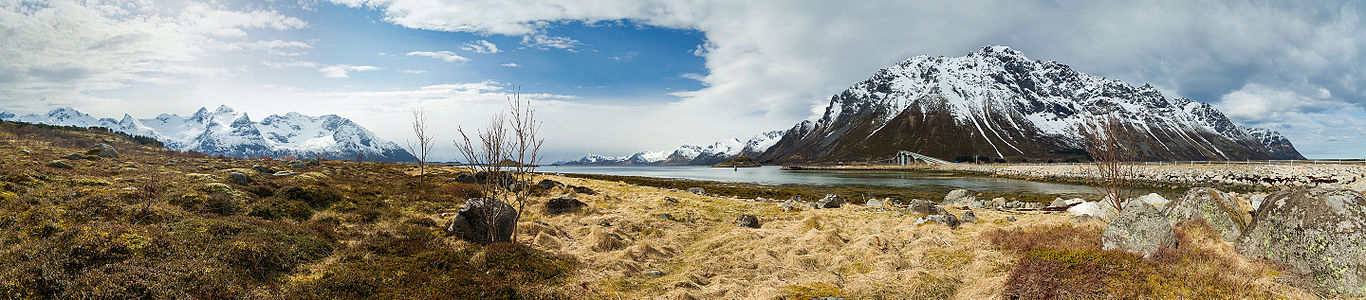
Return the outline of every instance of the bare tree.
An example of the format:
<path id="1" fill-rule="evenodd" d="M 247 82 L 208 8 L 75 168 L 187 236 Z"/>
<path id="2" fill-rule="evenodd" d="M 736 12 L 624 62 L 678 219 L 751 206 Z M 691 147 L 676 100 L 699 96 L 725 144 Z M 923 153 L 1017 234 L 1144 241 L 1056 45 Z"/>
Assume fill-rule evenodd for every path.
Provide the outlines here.
<path id="1" fill-rule="evenodd" d="M 531 108 L 530 101 L 521 101 L 519 91 L 509 98 L 509 112 L 501 112 L 493 116 L 485 129 L 474 132 L 477 140 L 477 144 L 463 127 L 457 127 L 462 139 L 453 141 L 454 145 L 465 158 L 471 168 L 486 175 L 478 184 L 481 193 L 488 199 L 496 201 L 493 205 L 485 205 L 484 221 L 488 228 L 497 228 L 496 219 L 506 213 L 513 213 L 512 241 L 516 242 L 516 222 L 530 201 L 530 188 L 534 170 L 540 160 L 539 150 L 544 140 L 538 136 L 540 124 L 535 118 L 535 111 Z M 496 240 L 497 230 L 489 230 L 490 240 Z"/>
<path id="2" fill-rule="evenodd" d="M 410 140 L 407 144 L 408 151 L 417 155 L 417 164 L 419 168 L 419 183 L 422 183 L 425 178 L 425 165 L 431 150 L 434 145 L 435 136 L 428 132 L 429 125 L 428 122 L 428 116 L 423 107 L 419 106 L 411 111 L 413 118 L 412 125 L 413 131 L 417 139 L 416 143 Z"/>
<path id="3" fill-rule="evenodd" d="M 1091 130 L 1083 130 L 1088 141 L 1087 150 L 1092 159 L 1093 171 L 1098 181 L 1098 190 L 1104 194 L 1103 201 L 1108 201 L 1118 211 L 1122 211 L 1126 201 L 1134 196 L 1130 181 L 1135 173 L 1134 158 L 1131 151 L 1126 144 L 1130 141 L 1128 133 L 1123 128 L 1119 118 L 1112 111 L 1103 118 L 1092 123 Z"/>

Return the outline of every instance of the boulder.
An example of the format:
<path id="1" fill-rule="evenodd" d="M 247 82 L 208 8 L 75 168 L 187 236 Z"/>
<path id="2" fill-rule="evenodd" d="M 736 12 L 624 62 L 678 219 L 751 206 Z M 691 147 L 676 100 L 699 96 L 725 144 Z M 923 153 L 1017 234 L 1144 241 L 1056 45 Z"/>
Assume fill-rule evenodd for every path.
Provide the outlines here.
<path id="1" fill-rule="evenodd" d="M 956 216 L 949 214 L 937 214 L 935 215 L 931 215 L 919 218 L 915 223 L 917 225 L 923 224 L 929 222 L 936 223 L 955 228 L 961 224 L 960 220 Z"/>
<path id="2" fill-rule="evenodd" d="M 664 201 L 675 204 L 678 204 L 679 202 L 678 200 L 667 196 L 666 195 L 663 199 Z"/>
<path id="3" fill-rule="evenodd" d="M 691 187 L 686 190 L 687 192 L 699 195 L 705 195 L 707 194 L 706 190 L 700 187 Z"/>
<path id="4" fill-rule="evenodd" d="M 537 184 L 540 188 L 548 190 L 560 186 L 564 185 L 560 183 L 552 180 L 546 179 L 544 179 L 540 181 Z"/>
<path id="5" fill-rule="evenodd" d="M 273 174 L 277 172 L 277 171 L 265 166 L 261 165 L 253 165 L 252 168 L 253 169 L 263 174 Z"/>
<path id="6" fill-rule="evenodd" d="M 1055 198 L 1049 205 L 1049 207 L 1065 207 L 1069 205 L 1064 199 L 1060 198 Z"/>
<path id="7" fill-rule="evenodd" d="M 1100 213 L 1100 209 L 1099 205 L 1095 202 L 1082 202 L 1071 207 L 1066 210 L 1070 213 L 1075 216 L 1088 216 L 1097 217 Z"/>
<path id="8" fill-rule="evenodd" d="M 800 204 L 794 200 L 797 198 L 792 199 L 789 199 L 778 205 L 785 212 L 789 212 L 798 209 Z"/>
<path id="9" fill-rule="evenodd" d="M 752 228 L 760 228 L 760 223 L 757 217 L 750 215 L 742 215 L 736 218 L 736 222 L 738 226 Z"/>
<path id="10" fill-rule="evenodd" d="M 71 169 L 72 167 L 64 161 L 60 160 L 52 160 L 54 161 L 49 161 L 46 165 L 49 167 L 56 168 Z"/>
<path id="11" fill-rule="evenodd" d="M 1240 209 L 1236 198 L 1230 195 L 1211 188 L 1196 188 L 1190 190 L 1183 196 L 1170 203 L 1163 209 L 1163 213 L 1173 225 L 1184 221 L 1202 218 L 1218 233 L 1224 241 L 1234 241 L 1247 227 L 1250 222 L 1250 217 Z"/>
<path id="12" fill-rule="evenodd" d="M 837 208 L 841 206 L 845 203 L 845 199 L 838 195 L 832 194 L 827 194 L 825 197 L 812 204 L 814 208 Z"/>
<path id="13" fill-rule="evenodd" d="M 877 198 L 873 198 L 863 202 L 863 206 L 872 207 L 882 207 L 882 200 L 878 200 Z"/>
<path id="14" fill-rule="evenodd" d="M 1162 248 L 1176 247 L 1176 237 L 1171 224 L 1158 209 L 1144 201 L 1128 201 L 1125 205 L 1123 210 L 1110 221 L 1102 235 L 1103 250 L 1121 250 L 1149 257 Z"/>
<path id="15" fill-rule="evenodd" d="M 80 160 L 85 159 L 98 158 L 97 156 L 87 157 L 83 155 L 77 153 L 73 153 L 68 155 L 61 157 L 62 159 L 71 160 Z"/>
<path id="16" fill-rule="evenodd" d="M 962 213 L 961 217 L 959 218 L 962 223 L 975 223 L 979 220 L 978 219 L 972 211 L 967 211 Z"/>
<path id="17" fill-rule="evenodd" d="M 1289 272 L 1302 280 L 1304 284 L 1323 292 L 1361 297 L 1366 295 L 1366 195 L 1347 189 L 1309 188 L 1275 193 L 1266 197 L 1265 201 L 1252 219 L 1251 226 L 1238 238 L 1237 251 L 1249 256 L 1266 259 L 1284 264 Z"/>
<path id="18" fill-rule="evenodd" d="M 303 171 L 301 170 L 306 170 L 308 169 L 308 165 L 303 163 L 295 163 L 291 164 L 291 166 L 292 169 Z"/>
<path id="19" fill-rule="evenodd" d="M 246 185 L 251 183 L 253 180 L 246 175 L 242 173 L 238 172 L 231 172 L 229 175 L 230 179 L 235 183 L 241 185 Z"/>
<path id="20" fill-rule="evenodd" d="M 119 158 L 119 153 L 111 146 L 105 143 L 101 143 L 93 146 L 87 151 L 88 154 L 93 155 L 97 155 L 101 157 L 115 158 Z"/>
<path id="21" fill-rule="evenodd" d="M 545 212 L 552 215 L 573 212 L 588 205 L 576 199 L 565 197 L 551 199 L 545 203 Z"/>
<path id="22" fill-rule="evenodd" d="M 595 191 L 590 188 L 579 186 L 570 186 L 571 190 L 576 193 L 584 194 L 589 195 L 597 195 L 596 191 Z"/>
<path id="23" fill-rule="evenodd" d="M 1155 193 L 1150 193 L 1150 194 L 1138 197 L 1137 200 L 1144 202 L 1152 206 L 1156 207 L 1160 207 L 1164 206 L 1170 202 L 1160 195 Z"/>
<path id="24" fill-rule="evenodd" d="M 448 227 L 447 232 L 463 240 L 486 245 L 495 242 L 510 242 L 516 220 L 516 211 L 511 205 L 497 200 L 481 198 L 474 198 L 467 201 L 461 208 Z"/>
<path id="25" fill-rule="evenodd" d="M 1263 203 L 1267 196 L 1266 194 L 1254 194 L 1249 199 L 1249 203 L 1252 207 L 1254 211 L 1260 210 L 1260 205 Z"/>
<path id="26" fill-rule="evenodd" d="M 292 170 L 283 170 L 285 171 L 281 171 L 274 173 L 273 172 L 273 176 L 280 176 L 282 177 L 295 175 L 298 173 Z"/>
<path id="27" fill-rule="evenodd" d="M 995 207 L 998 208 L 1005 207 L 1008 201 L 1004 198 L 998 197 L 993 199 L 987 204 L 991 207 Z"/>
<path id="28" fill-rule="evenodd" d="M 945 210 L 937 206 L 932 201 L 918 199 L 914 199 L 909 202 L 907 206 L 907 210 L 922 214 L 928 215 L 932 215 L 945 214 Z"/>
<path id="29" fill-rule="evenodd" d="M 946 205 L 965 205 L 960 203 L 966 203 L 966 201 L 970 201 L 975 200 L 975 194 L 972 192 L 965 189 L 955 189 L 946 194 L 941 204 Z M 972 198 L 970 199 L 964 199 L 966 198 Z"/>

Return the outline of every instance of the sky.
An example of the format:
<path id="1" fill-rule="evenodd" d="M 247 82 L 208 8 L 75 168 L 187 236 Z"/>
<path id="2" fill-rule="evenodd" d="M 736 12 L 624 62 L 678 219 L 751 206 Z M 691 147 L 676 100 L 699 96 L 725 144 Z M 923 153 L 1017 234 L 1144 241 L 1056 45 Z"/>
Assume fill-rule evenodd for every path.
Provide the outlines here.
<path id="1" fill-rule="evenodd" d="M 1035 59 L 1059 61 L 1081 72 L 1157 87 L 1168 97 L 1182 97 L 1213 104 L 1240 124 L 1279 130 L 1308 158 L 1366 157 L 1366 4 L 1352 1 L 877 1 L 709 1 L 591 0 L 569 1 L 350 0 L 196 1 L 120 0 L 58 1 L 0 0 L 0 111 L 38 113 L 67 106 L 100 117 L 153 117 L 162 113 L 190 114 L 199 108 L 226 104 L 255 118 L 295 111 L 311 115 L 335 114 L 346 117 L 399 144 L 411 139 L 410 110 L 420 107 L 429 113 L 438 141 L 433 160 L 458 160 L 451 142 L 458 126 L 480 128 L 516 94 L 534 104 L 546 140 L 545 161 L 569 160 L 590 153 L 617 155 L 751 136 L 763 131 L 786 128 L 822 113 L 831 96 L 893 63 L 918 55 L 961 56 L 987 45 L 1007 45 Z"/>

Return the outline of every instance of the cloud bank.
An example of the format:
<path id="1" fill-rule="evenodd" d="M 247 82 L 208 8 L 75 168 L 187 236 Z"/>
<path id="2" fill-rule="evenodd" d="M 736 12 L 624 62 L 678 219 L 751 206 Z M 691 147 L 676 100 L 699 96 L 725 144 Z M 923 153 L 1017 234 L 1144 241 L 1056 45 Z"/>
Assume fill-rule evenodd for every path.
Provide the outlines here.
<path id="1" fill-rule="evenodd" d="M 1062 61 L 1083 72 L 1121 79 L 1137 85 L 1150 82 L 1171 97 L 1187 97 L 1219 106 L 1242 123 L 1282 130 L 1310 153 L 1345 154 L 1332 149 L 1342 141 L 1324 119 L 1346 119 L 1353 124 L 1366 125 L 1362 119 L 1366 98 L 1366 42 L 1361 3 L 1346 1 L 1282 2 L 1244 1 L 1139 1 L 1117 2 L 1071 1 L 642 1 L 516 1 L 339 0 L 335 3 L 383 11 L 386 22 L 417 29 L 520 36 L 529 44 L 556 45 L 546 40 L 545 30 L 561 22 L 599 23 L 626 20 L 644 25 L 694 30 L 705 33 L 706 43 L 694 51 L 705 58 L 708 75 L 682 74 L 702 81 L 706 88 L 675 93 L 683 99 L 667 108 L 687 116 L 676 121 L 708 122 L 707 111 L 725 121 L 745 116 L 753 122 L 723 122 L 750 130 L 781 128 L 821 111 L 830 95 L 899 60 L 920 54 L 958 56 L 987 44 L 1009 45 L 1037 59 Z M 1366 143 L 1361 134 L 1347 139 Z"/>

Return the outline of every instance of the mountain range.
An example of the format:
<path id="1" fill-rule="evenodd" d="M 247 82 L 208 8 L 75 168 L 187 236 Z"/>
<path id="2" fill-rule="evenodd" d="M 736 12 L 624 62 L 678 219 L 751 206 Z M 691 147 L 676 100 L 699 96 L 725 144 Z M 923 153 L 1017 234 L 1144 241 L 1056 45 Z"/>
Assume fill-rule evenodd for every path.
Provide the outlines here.
<path id="1" fill-rule="evenodd" d="M 741 140 L 737 138 L 724 139 L 706 146 L 702 146 L 685 144 L 673 150 L 663 151 L 645 151 L 622 156 L 605 156 L 594 154 L 589 154 L 577 160 L 556 162 L 563 165 L 710 165 L 722 162 L 738 156 L 756 157 L 765 151 L 774 144 L 784 135 L 785 131 L 777 130 L 758 134 L 746 140 Z"/>
<path id="2" fill-rule="evenodd" d="M 1099 121 L 1114 119 L 1136 161 L 1303 159 L 1287 138 L 1272 130 L 1239 126 L 1211 105 L 1184 98 L 1167 98 L 1150 85 L 1136 87 L 1121 81 L 1083 74 L 1057 62 L 1032 60 L 1020 52 L 1003 46 L 988 46 L 962 57 L 920 56 L 904 60 L 831 97 L 825 112 L 818 120 L 800 122 L 785 132 L 782 138 L 756 158 L 763 163 L 824 163 L 877 160 L 889 158 L 900 149 L 952 161 L 963 156 L 989 157 L 1011 161 L 1038 161 L 1074 157 L 1088 147 L 1087 133 L 1095 133 Z"/>
<path id="3" fill-rule="evenodd" d="M 58 108 L 43 114 L 16 115 L 8 112 L 0 113 L 0 120 L 65 126 L 102 127 L 125 133 L 155 138 L 163 142 L 169 149 L 235 157 L 269 156 L 273 157 L 294 156 L 305 158 L 319 155 L 336 159 L 353 159 L 362 153 L 367 161 L 416 161 L 415 157 L 395 143 L 379 138 L 372 132 L 348 119 L 334 115 L 315 117 L 293 112 L 282 115 L 270 115 L 258 122 L 252 121 L 248 115 L 224 105 L 212 111 L 202 107 L 191 116 L 184 117 L 174 114 L 162 114 L 150 119 L 136 119 L 126 113 L 119 121 L 111 118 L 97 118 L 70 108 Z"/>

